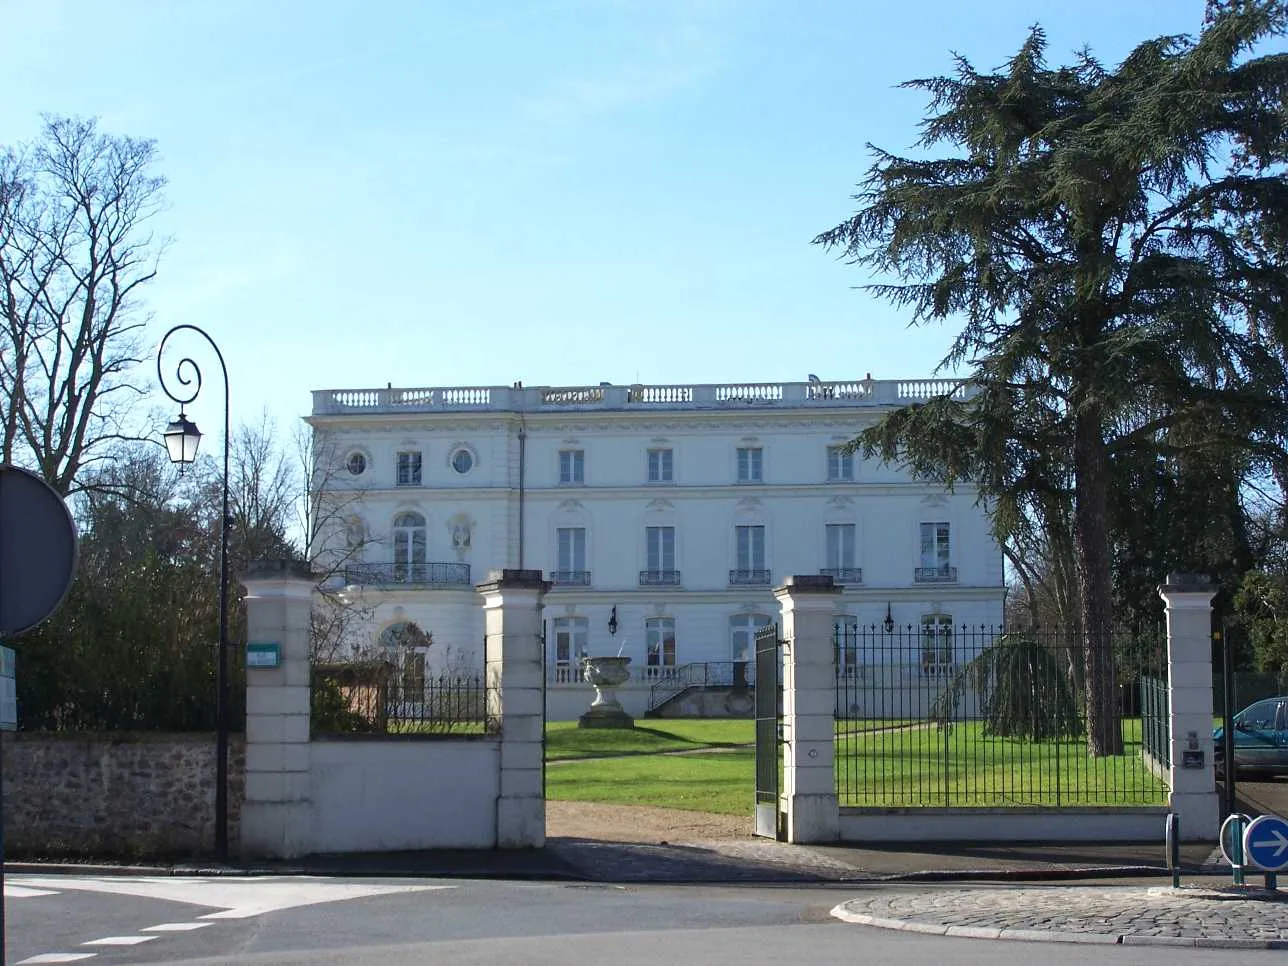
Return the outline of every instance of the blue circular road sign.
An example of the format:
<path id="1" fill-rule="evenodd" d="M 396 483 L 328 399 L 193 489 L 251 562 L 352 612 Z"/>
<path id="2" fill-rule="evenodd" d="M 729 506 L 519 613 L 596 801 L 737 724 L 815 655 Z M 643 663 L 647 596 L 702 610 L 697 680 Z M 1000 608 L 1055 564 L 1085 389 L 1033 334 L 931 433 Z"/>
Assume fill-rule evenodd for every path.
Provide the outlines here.
<path id="1" fill-rule="evenodd" d="M 1288 821 L 1276 815 L 1264 815 L 1250 822 L 1244 834 L 1244 849 L 1247 859 L 1261 869 L 1268 871 L 1277 871 L 1288 866 Z"/>

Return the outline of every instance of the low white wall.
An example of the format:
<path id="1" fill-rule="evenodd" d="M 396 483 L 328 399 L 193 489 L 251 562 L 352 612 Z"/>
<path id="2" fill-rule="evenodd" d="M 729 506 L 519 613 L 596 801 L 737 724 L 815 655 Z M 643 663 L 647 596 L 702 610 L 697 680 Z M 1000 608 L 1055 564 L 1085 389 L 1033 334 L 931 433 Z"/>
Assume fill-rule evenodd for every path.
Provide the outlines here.
<path id="1" fill-rule="evenodd" d="M 312 799 L 314 851 L 349 852 L 439 848 L 495 848 L 500 767 L 500 740 L 491 738 L 437 740 L 345 739 L 312 741 Z"/>
<path id="2" fill-rule="evenodd" d="M 869 809 L 841 808 L 840 813 L 840 841 L 853 843 L 939 841 L 972 842 L 1136 842 L 1157 841 L 1162 855 L 1167 807 L 1139 807 L 1122 809 L 1078 808 L 1045 809 L 1011 808 L 934 809 Z"/>

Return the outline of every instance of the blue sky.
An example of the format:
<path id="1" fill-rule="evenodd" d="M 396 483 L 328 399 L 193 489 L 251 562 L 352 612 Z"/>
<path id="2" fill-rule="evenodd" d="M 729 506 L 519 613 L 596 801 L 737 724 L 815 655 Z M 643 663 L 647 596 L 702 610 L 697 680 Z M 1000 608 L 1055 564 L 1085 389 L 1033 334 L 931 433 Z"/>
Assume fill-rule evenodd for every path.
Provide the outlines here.
<path id="1" fill-rule="evenodd" d="M 1204 0 L 1001 0 L 902 4 L 849 0 L 494 0 L 490 2 L 291 0 L 3 0 L 7 52 L 0 62 L 0 144 L 30 139 L 43 112 L 98 116 L 105 131 L 157 139 L 168 205 L 157 227 L 173 239 L 148 297 L 154 342 L 173 323 L 199 324 L 217 340 L 229 364 L 234 420 L 255 420 L 266 407 L 283 427 L 309 411 L 311 389 L 449 385 L 729 382 L 928 375 L 947 347 L 950 329 L 909 330 L 901 314 L 855 288 L 867 279 L 809 241 L 852 213 L 851 191 L 869 164 L 868 141 L 895 152 L 910 149 L 925 105 L 921 94 L 895 89 L 901 80 L 950 71 L 952 50 L 987 68 L 1005 61 L 1035 21 L 1047 28 L 1053 62 L 1084 45 L 1114 64 L 1141 38 L 1199 29 Z M 188 411 L 213 430 L 217 404 L 208 397 Z"/>

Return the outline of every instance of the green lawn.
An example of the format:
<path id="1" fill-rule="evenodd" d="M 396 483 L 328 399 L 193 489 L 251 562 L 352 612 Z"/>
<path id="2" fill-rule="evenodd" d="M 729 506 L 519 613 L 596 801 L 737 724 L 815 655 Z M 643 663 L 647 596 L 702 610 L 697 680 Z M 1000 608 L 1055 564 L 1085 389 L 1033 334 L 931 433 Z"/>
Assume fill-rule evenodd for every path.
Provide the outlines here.
<path id="1" fill-rule="evenodd" d="M 721 753 L 674 756 L 638 755 L 626 758 L 570 761 L 546 769 L 547 794 L 550 799 L 650 806 L 739 815 L 751 815 L 754 780 L 754 751 L 747 749 Z"/>
<path id="2" fill-rule="evenodd" d="M 1100 759 L 1087 758 L 1082 739 L 1037 743 L 985 737 L 980 722 L 960 724 L 945 732 L 925 723 L 837 721 L 837 790 L 842 805 L 887 806 L 1151 805 L 1166 802 L 1166 784 L 1144 768 L 1139 753 L 1139 720 L 1123 720 L 1126 755 Z M 578 729 L 573 721 L 547 725 L 547 760 L 558 763 L 547 768 L 547 791 L 551 799 L 646 805 L 743 815 L 751 811 L 754 783 L 754 722 L 747 720 L 656 720 L 634 730 Z M 688 755 L 658 754 L 680 750 L 700 752 Z"/>
<path id="3" fill-rule="evenodd" d="M 546 759 L 550 761 L 618 755 L 646 755 L 664 752 L 725 748 L 751 744 L 754 740 L 754 723 L 749 720 L 684 720 L 651 719 L 646 723 L 640 723 L 633 729 L 580 729 L 575 722 L 549 722 L 546 728 Z"/>
<path id="4" fill-rule="evenodd" d="M 842 805 L 869 806 L 1154 805 L 1166 802 L 1167 785 L 1144 766 L 1139 750 L 1139 721 L 1123 721 L 1127 754 L 1096 759 L 1088 757 L 1081 737 L 1049 742 L 1031 742 L 985 736 L 980 722 L 959 723 L 946 732 L 928 724 L 896 731 L 849 733 L 838 740 L 836 752 L 837 791 Z"/>

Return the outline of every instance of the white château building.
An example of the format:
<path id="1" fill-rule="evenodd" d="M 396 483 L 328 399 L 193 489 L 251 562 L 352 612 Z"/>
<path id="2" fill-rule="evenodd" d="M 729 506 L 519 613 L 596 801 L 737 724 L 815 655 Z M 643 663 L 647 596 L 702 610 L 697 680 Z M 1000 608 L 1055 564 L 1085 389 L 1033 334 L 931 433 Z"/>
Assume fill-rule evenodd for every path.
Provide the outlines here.
<path id="1" fill-rule="evenodd" d="M 837 623 L 937 627 L 1002 621 L 1003 560 L 972 488 L 949 492 L 847 451 L 844 445 L 888 409 L 952 390 L 940 380 L 808 382 L 730 385 L 631 385 L 333 390 L 314 391 L 311 418 L 322 472 L 315 487 L 335 517 L 318 542 L 352 599 L 364 601 L 366 642 L 406 647 L 409 621 L 433 639 L 412 658 L 433 668 L 453 659 L 481 665 L 483 614 L 473 587 L 497 567 L 541 569 L 553 586 L 545 603 L 548 714 L 554 719 L 574 717 L 587 707 L 588 687 L 580 681 L 578 659 L 583 653 L 621 653 L 632 658 L 633 681 L 619 694 L 631 714 L 645 712 L 653 685 L 679 675 L 686 666 L 749 660 L 754 630 L 777 619 L 772 589 L 792 574 L 828 574 L 844 587 L 835 604 Z"/>

